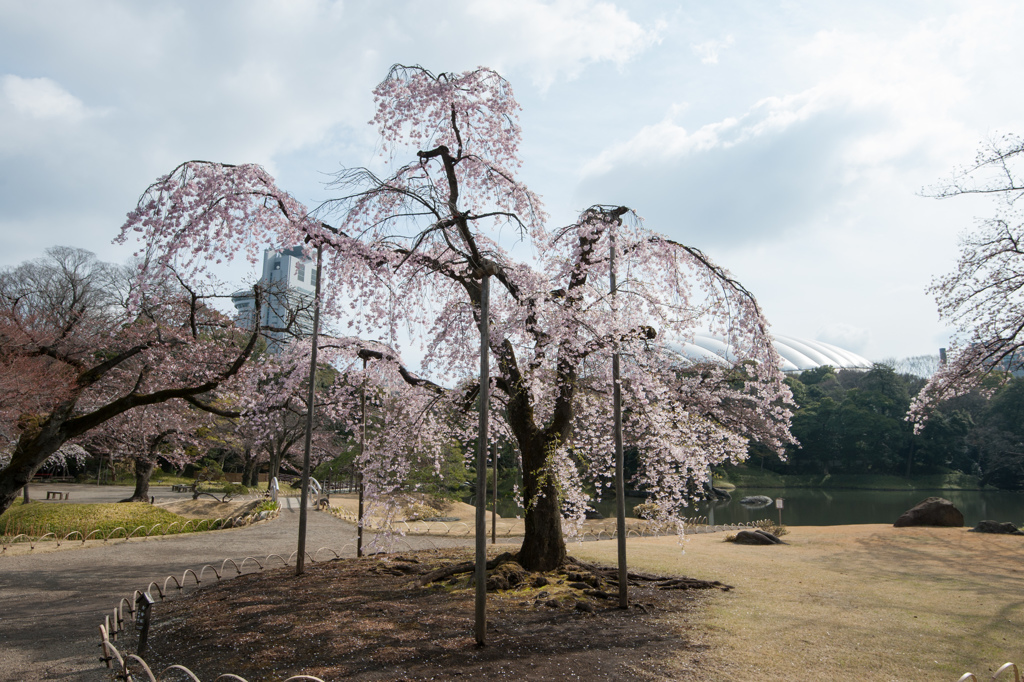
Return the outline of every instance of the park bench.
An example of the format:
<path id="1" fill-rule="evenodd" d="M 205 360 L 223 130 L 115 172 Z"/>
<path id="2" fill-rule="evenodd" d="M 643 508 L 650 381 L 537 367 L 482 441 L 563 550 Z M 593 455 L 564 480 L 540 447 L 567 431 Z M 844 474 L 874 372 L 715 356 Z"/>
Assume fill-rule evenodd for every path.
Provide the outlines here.
<path id="1" fill-rule="evenodd" d="M 181 484 L 172 484 L 172 492 L 187 492 L 191 491 L 192 487 L 191 485 Z"/>
<path id="2" fill-rule="evenodd" d="M 47 491 L 46 495 L 46 499 L 50 500 L 51 499 L 65 500 L 69 499 L 70 492 L 60 491 Z"/>

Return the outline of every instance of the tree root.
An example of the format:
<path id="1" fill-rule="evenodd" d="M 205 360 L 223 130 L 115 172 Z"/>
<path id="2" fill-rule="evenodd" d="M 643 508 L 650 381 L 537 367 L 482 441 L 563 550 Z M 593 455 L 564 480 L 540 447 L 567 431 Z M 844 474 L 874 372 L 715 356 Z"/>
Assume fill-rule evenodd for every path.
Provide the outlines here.
<path id="1" fill-rule="evenodd" d="M 719 581 L 709 581 L 685 577 L 660 576 L 641 572 L 627 572 L 628 585 L 637 586 L 647 585 L 662 590 L 717 589 L 728 592 L 734 588 Z M 419 581 L 420 586 L 425 586 L 452 576 L 475 571 L 475 561 L 465 561 L 431 571 L 422 576 Z M 588 571 L 608 582 L 611 585 L 618 587 L 618 569 L 614 567 L 603 567 L 588 563 L 572 557 L 567 557 L 562 567 L 570 566 Z M 506 552 L 487 562 L 486 569 L 490 571 L 505 563 L 517 560 L 517 554 Z"/>
<path id="2" fill-rule="evenodd" d="M 685 577 L 660 576 L 646 573 L 629 571 L 627 575 L 628 584 L 634 586 L 649 585 L 661 590 L 696 589 L 719 589 L 723 591 L 730 591 L 734 587 L 717 581 L 708 581 Z M 567 557 L 565 564 L 584 569 L 602 578 L 612 585 L 618 586 L 618 567 L 604 567 L 591 564 L 572 557 Z"/>
<path id="3" fill-rule="evenodd" d="M 420 586 L 425 586 L 431 583 L 456 575 L 474 571 L 476 566 L 475 561 L 467 561 L 445 567 L 439 568 L 424 575 L 420 580 Z M 515 561 L 517 555 L 512 553 L 506 552 L 487 562 L 486 567 L 487 570 L 492 570 L 502 564 L 511 561 Z"/>

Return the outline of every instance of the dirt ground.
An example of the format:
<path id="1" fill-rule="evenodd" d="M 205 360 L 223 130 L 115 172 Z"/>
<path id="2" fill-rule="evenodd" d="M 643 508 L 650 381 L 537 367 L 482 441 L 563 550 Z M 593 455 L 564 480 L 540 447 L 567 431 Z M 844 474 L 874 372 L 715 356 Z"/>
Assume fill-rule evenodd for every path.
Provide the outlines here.
<path id="1" fill-rule="evenodd" d="M 247 557 L 263 558 L 273 553 L 287 558 L 296 548 L 299 514 L 288 503 L 278 519 L 240 528 L 125 540 L 54 543 L 17 543 L 0 554 L 0 682 L 24 682 L 40 680 L 62 680 L 80 682 L 111 682 L 110 673 L 99 660 L 99 627 L 122 598 L 131 598 L 135 589 L 145 590 L 152 580 L 161 584 L 171 575 L 181 578 L 186 569 L 199 570 L 205 563 L 219 568 L 226 557 L 240 563 Z M 313 513 L 308 517 L 307 548 L 322 559 L 330 553 L 322 548 L 333 548 L 345 556 L 355 556 L 355 526 L 327 514 Z M 78 486 L 73 489 L 72 500 L 110 502 L 127 496 L 123 486 Z M 426 548 L 460 546 L 468 542 L 462 538 L 403 538 L 402 547 Z M 163 497 L 192 499 L 190 494 L 157 494 L 158 503 Z M 185 679 L 170 672 L 159 679 L 167 681 Z M 33 494 L 40 496 L 40 486 L 34 486 Z M 250 561 L 247 570 L 256 568 Z"/>
<path id="2" fill-rule="evenodd" d="M 300 671 L 329 680 L 533 679 L 586 680 L 680 680 L 681 667 L 699 668 L 705 639 L 688 621 L 701 597 L 695 590 L 662 591 L 652 587 L 633 588 L 633 608 L 626 611 L 579 580 L 584 579 L 615 592 L 584 569 L 570 568 L 567 572 L 546 574 L 550 584 L 533 587 L 538 574 L 530 575 L 522 586 L 488 595 L 488 646 L 477 648 L 473 636 L 474 591 L 465 575 L 422 587 L 419 578 L 434 568 L 471 558 L 467 550 L 417 552 L 388 558 L 347 559 L 315 565 L 297 580 L 287 569 L 244 576 L 200 590 L 181 600 L 159 605 L 159 622 L 150 636 L 152 654 L 145 656 L 152 667 L 183 663 L 205 680 L 229 671 L 252 682 L 281 680 Z"/>

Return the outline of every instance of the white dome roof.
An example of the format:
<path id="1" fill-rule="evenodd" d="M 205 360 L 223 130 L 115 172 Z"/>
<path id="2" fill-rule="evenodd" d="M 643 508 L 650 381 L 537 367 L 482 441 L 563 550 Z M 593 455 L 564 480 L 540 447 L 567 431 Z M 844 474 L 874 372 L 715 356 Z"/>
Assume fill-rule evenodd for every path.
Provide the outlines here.
<path id="1" fill-rule="evenodd" d="M 772 342 L 780 358 L 780 369 L 787 373 L 804 371 L 827 365 L 840 369 L 870 369 L 874 363 L 860 355 L 824 342 L 802 339 L 777 334 Z M 688 342 L 669 344 L 669 348 L 684 357 L 696 362 L 707 362 L 730 363 L 736 359 L 736 353 L 721 337 L 704 333 L 698 333 Z"/>

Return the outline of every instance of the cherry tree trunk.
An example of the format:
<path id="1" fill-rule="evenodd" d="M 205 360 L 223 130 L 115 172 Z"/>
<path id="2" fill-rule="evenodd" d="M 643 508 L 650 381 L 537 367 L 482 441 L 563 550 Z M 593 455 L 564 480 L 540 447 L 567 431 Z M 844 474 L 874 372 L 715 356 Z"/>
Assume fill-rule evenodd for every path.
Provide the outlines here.
<path id="1" fill-rule="evenodd" d="M 561 511 L 558 489 L 553 475 L 545 475 L 547 445 L 543 438 L 534 438 L 525 444 L 520 442 L 523 464 L 524 499 L 526 503 L 524 539 L 518 557 L 519 563 L 529 571 L 553 571 L 565 561 L 566 549 L 561 523 Z"/>
<path id="2" fill-rule="evenodd" d="M 42 424 L 29 424 L 25 425 L 13 452 L 9 463 L 0 472 L 0 515 L 9 508 L 45 461 L 61 447 L 68 439 L 64 424 L 67 417 L 71 413 L 74 403 L 70 402 L 58 406 Z"/>
<path id="3" fill-rule="evenodd" d="M 243 456 L 243 468 L 242 483 L 248 487 L 256 487 L 258 480 L 258 468 L 256 465 L 256 457 L 251 454 L 251 449 L 247 449 Z"/>
<path id="4" fill-rule="evenodd" d="M 155 469 L 156 461 L 138 456 L 135 460 L 135 488 L 132 496 L 120 501 L 123 502 L 150 502 L 149 486 L 151 476 Z"/>
<path id="5" fill-rule="evenodd" d="M 275 449 L 271 454 L 268 469 L 268 483 L 275 477 L 279 476 L 281 463 L 281 459 L 280 454 Z"/>

